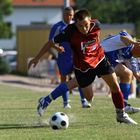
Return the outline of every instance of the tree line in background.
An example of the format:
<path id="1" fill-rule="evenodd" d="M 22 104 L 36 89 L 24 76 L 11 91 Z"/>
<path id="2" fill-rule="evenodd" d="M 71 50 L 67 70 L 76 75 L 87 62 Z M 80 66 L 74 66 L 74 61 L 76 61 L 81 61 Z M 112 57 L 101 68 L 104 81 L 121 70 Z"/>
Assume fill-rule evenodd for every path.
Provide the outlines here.
<path id="1" fill-rule="evenodd" d="M 12 0 L 0 0 L 0 38 L 11 38 L 12 37 L 12 33 L 10 23 L 7 23 L 3 21 L 3 17 L 11 14 L 12 12 Z"/>
<path id="2" fill-rule="evenodd" d="M 93 17 L 99 19 L 101 23 L 134 23 L 136 28 L 136 36 L 139 37 L 140 37 L 140 15 L 140 0 L 75 0 L 75 1 L 77 8 L 85 8 L 89 9 Z"/>
<path id="3" fill-rule="evenodd" d="M 101 23 L 134 23 L 136 28 L 136 36 L 139 37 L 140 31 L 140 7 L 140 0 L 75 0 L 76 6 L 78 8 L 85 8 L 89 9 L 93 17 L 99 19 Z M 12 0 L 0 0 L 0 38 L 8 38 L 12 37 L 12 32 L 10 27 L 10 23 L 6 23 L 3 21 L 3 17 L 12 13 Z"/>

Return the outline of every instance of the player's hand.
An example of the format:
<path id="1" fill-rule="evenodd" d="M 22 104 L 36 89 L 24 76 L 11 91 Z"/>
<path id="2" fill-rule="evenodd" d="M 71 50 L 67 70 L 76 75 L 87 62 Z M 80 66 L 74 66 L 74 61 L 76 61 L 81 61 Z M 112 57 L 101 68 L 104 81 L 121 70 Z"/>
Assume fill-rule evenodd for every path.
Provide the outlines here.
<path id="1" fill-rule="evenodd" d="M 65 51 L 64 47 L 57 45 L 55 45 L 56 50 L 60 53 L 66 52 Z"/>
<path id="2" fill-rule="evenodd" d="M 29 61 L 28 65 L 28 69 L 31 69 L 29 68 L 33 65 L 34 68 L 37 64 L 38 62 L 38 60 L 34 58 L 33 59 Z"/>
<path id="3" fill-rule="evenodd" d="M 133 44 L 139 46 L 140 46 L 140 42 L 138 41 Z"/>
<path id="4" fill-rule="evenodd" d="M 65 51 L 64 47 L 60 46 L 59 47 L 59 51 L 57 52 L 61 53 L 65 52 Z"/>

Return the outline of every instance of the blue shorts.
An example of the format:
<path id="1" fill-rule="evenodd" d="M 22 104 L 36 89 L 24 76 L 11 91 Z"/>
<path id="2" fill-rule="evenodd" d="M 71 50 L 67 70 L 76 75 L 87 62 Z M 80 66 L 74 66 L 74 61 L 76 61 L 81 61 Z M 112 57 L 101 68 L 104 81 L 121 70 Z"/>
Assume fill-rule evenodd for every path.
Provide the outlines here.
<path id="1" fill-rule="evenodd" d="M 57 62 L 60 73 L 65 76 L 66 75 L 71 74 L 73 71 L 73 57 L 71 48 L 69 43 L 65 42 L 60 44 L 64 47 L 65 51 L 64 53 L 59 53 L 58 55 Z"/>
<path id="2" fill-rule="evenodd" d="M 105 52 L 105 54 L 112 66 L 115 67 L 118 63 L 118 61 L 116 60 L 129 59 L 132 57 L 131 51 L 132 47 L 127 47 L 117 50 L 109 52 Z"/>
<path id="3" fill-rule="evenodd" d="M 118 63 L 116 60 L 120 59 L 119 58 L 117 54 L 117 51 L 113 51 L 105 53 L 106 56 L 108 60 L 113 67 L 117 67 L 116 66 Z"/>
<path id="4" fill-rule="evenodd" d="M 137 58 L 132 57 L 129 61 L 130 63 L 131 64 L 127 67 L 133 71 L 131 72 L 136 72 L 134 73 L 140 72 L 139 63 Z"/>
<path id="5" fill-rule="evenodd" d="M 132 49 L 132 45 L 129 47 L 123 48 L 122 50 L 122 54 L 123 58 L 127 59 L 131 59 L 132 57 L 131 51 Z"/>

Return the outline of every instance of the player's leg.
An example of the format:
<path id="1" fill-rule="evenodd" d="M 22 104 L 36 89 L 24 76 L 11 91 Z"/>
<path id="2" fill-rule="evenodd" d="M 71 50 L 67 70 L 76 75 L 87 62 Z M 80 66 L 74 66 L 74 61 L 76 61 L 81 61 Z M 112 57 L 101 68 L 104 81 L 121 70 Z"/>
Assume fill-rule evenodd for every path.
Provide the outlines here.
<path id="1" fill-rule="evenodd" d="M 129 99 L 136 98 L 136 78 L 133 76 L 135 75 L 133 75 L 131 83 L 131 94 L 129 95 Z"/>
<path id="2" fill-rule="evenodd" d="M 127 103 L 129 94 L 130 94 L 131 85 L 130 85 L 132 78 L 132 73 L 127 67 L 120 63 L 119 63 L 115 61 L 119 59 L 119 58 L 117 54 L 119 53 L 117 51 L 113 53 L 114 52 L 111 52 L 106 54 L 108 58 L 109 61 L 115 69 L 115 71 L 117 75 L 120 79 L 119 78 L 120 82 L 120 87 L 123 94 L 124 99 L 126 108 L 125 109 L 125 110 L 127 113 L 130 112 L 128 113 L 132 112 L 130 113 L 134 112 L 132 113 L 138 112 L 139 108 L 135 108 L 131 106 Z M 125 47 L 122 51 L 124 52 L 124 57 L 127 58 L 131 58 L 132 56 L 131 52 L 130 54 L 132 48 L 130 47 L 126 48 Z"/>
<path id="3" fill-rule="evenodd" d="M 119 77 L 120 83 L 120 87 L 124 97 L 124 102 L 126 107 L 127 106 L 128 98 L 128 97 L 130 94 L 131 90 L 131 86 L 132 76 L 133 74 L 131 70 L 126 67 L 126 66 L 122 64 L 118 64 L 117 66 L 116 64 L 115 71 L 116 75 Z"/>
<path id="4" fill-rule="evenodd" d="M 76 78 L 74 78 L 72 79 L 66 83 L 67 82 L 62 83 L 51 92 L 48 96 L 42 97 L 39 99 L 39 103 L 37 109 L 39 115 L 42 116 L 44 112 L 44 109 L 47 108 L 50 103 L 54 100 L 56 100 L 56 99 L 64 94 L 66 94 L 67 91 L 69 91 L 69 89 L 74 89 L 72 88 L 78 87 L 78 82 L 77 84 Z"/>
<path id="5" fill-rule="evenodd" d="M 61 68 L 60 69 L 61 74 L 62 72 L 61 77 L 61 82 L 65 82 L 69 80 L 68 77 L 69 79 L 70 74 L 72 74 L 73 68 L 73 64 L 71 63 L 67 63 L 63 69 L 63 67 Z M 91 107 L 91 105 L 85 98 L 81 89 L 79 87 L 78 90 L 80 94 L 81 101 L 82 105 L 83 108 L 87 108 Z M 69 103 L 69 99 L 68 101 L 69 97 L 69 92 L 71 91 L 69 87 L 69 91 L 65 92 L 67 93 L 62 95 L 64 103 L 64 108 L 71 108 L 70 104 Z M 75 80 L 74 83 L 75 85 L 75 81 L 77 83 Z"/>
<path id="6" fill-rule="evenodd" d="M 78 87 L 78 91 L 79 91 L 82 105 L 83 108 L 90 108 L 91 106 L 91 105 L 86 99 L 83 93 L 83 92 L 80 87 Z"/>
<path id="7" fill-rule="evenodd" d="M 90 108 L 91 106 L 91 105 L 86 99 L 84 96 L 84 95 L 80 87 L 78 87 L 78 89 L 80 96 L 81 103 L 83 108 Z M 69 76 L 70 76 L 70 75 L 69 74 Z M 77 84 L 77 81 L 76 82 Z"/>
<path id="8" fill-rule="evenodd" d="M 69 79 L 67 79 L 70 69 L 71 63 L 69 61 L 67 62 L 66 63 L 67 57 L 69 58 L 69 56 L 68 56 L 64 53 L 65 54 L 59 54 L 58 57 L 57 62 L 60 74 L 60 77 L 61 83 L 65 82 Z M 62 95 L 63 100 L 63 104 L 64 108 L 71 108 L 71 107 L 69 103 L 69 91 L 66 91 L 66 93 Z"/>
<path id="9" fill-rule="evenodd" d="M 77 69 L 74 70 L 77 81 L 79 85 L 80 86 L 84 96 L 85 97 L 87 101 L 91 102 L 93 98 L 93 94 L 92 85 L 91 85 L 94 80 L 96 76 L 94 72 L 93 74 L 93 70 L 91 69 L 86 72 L 83 72 Z"/>
<path id="10" fill-rule="evenodd" d="M 113 68 L 112 68 L 110 63 L 106 60 L 108 59 L 104 59 L 96 68 L 95 70 L 96 70 L 97 75 L 103 79 L 108 85 L 110 89 L 110 91 L 112 95 L 112 99 L 114 104 L 117 110 L 118 109 L 123 109 L 124 107 L 124 103 L 123 96 L 120 89 L 118 82 L 117 77 L 115 73 Z"/>
<path id="11" fill-rule="evenodd" d="M 69 91 L 66 92 L 66 93 L 62 95 L 64 108 L 71 108 L 70 104 L 69 103 Z M 64 75 L 60 74 L 61 82 L 62 83 L 67 81 L 67 75 Z"/>
<path id="12" fill-rule="evenodd" d="M 140 111 L 140 108 L 134 107 L 129 104 L 128 103 L 129 96 L 131 93 L 131 86 L 132 78 L 133 74 L 131 70 L 122 64 L 118 64 L 115 68 L 115 71 L 117 75 L 120 79 L 120 87 L 123 94 L 125 107 L 125 112 L 128 113 L 136 113 Z"/>
<path id="13" fill-rule="evenodd" d="M 111 74 L 103 75 L 101 76 L 108 85 L 109 86 L 111 91 L 112 97 L 113 102 L 117 110 L 118 109 L 123 109 L 124 107 L 124 103 L 123 96 L 119 87 L 119 85 L 117 81 L 117 78 L 115 73 L 113 73 Z"/>
<path id="14" fill-rule="evenodd" d="M 72 71 L 71 74 L 68 74 L 67 78 L 67 82 L 68 81 L 72 79 Z M 73 94 L 73 91 L 71 90 L 69 90 L 69 94 Z"/>
<path id="15" fill-rule="evenodd" d="M 116 118 L 118 122 L 122 123 L 133 124 L 138 124 L 128 116 L 124 111 L 124 102 L 122 93 L 119 87 L 119 85 L 117 81 L 117 78 L 115 73 L 111 73 L 113 74 L 110 74 L 102 76 L 102 77 L 108 85 L 110 88 L 112 96 L 112 100 L 116 109 Z"/>
<path id="16" fill-rule="evenodd" d="M 124 111 L 124 102 L 123 95 L 119 86 L 116 74 L 110 64 L 105 58 L 97 67 L 96 70 L 97 75 L 102 77 L 106 83 L 107 83 L 110 88 L 110 89 L 112 96 L 111 95 L 116 111 L 116 118 L 118 122 L 121 122 L 129 124 L 138 124 L 128 116 Z"/>

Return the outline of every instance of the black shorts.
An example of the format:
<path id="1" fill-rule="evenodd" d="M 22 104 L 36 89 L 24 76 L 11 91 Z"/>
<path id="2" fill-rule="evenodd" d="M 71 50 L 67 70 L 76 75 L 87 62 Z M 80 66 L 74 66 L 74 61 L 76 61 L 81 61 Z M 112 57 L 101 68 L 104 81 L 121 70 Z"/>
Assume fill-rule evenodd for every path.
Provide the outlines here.
<path id="1" fill-rule="evenodd" d="M 110 74 L 114 72 L 114 69 L 106 58 L 102 60 L 95 69 L 90 69 L 86 72 L 81 72 L 80 70 L 74 69 L 75 75 L 77 80 L 80 87 L 83 88 L 89 85 L 94 81 L 96 76 L 101 77 L 103 75 L 105 75 Z"/>

